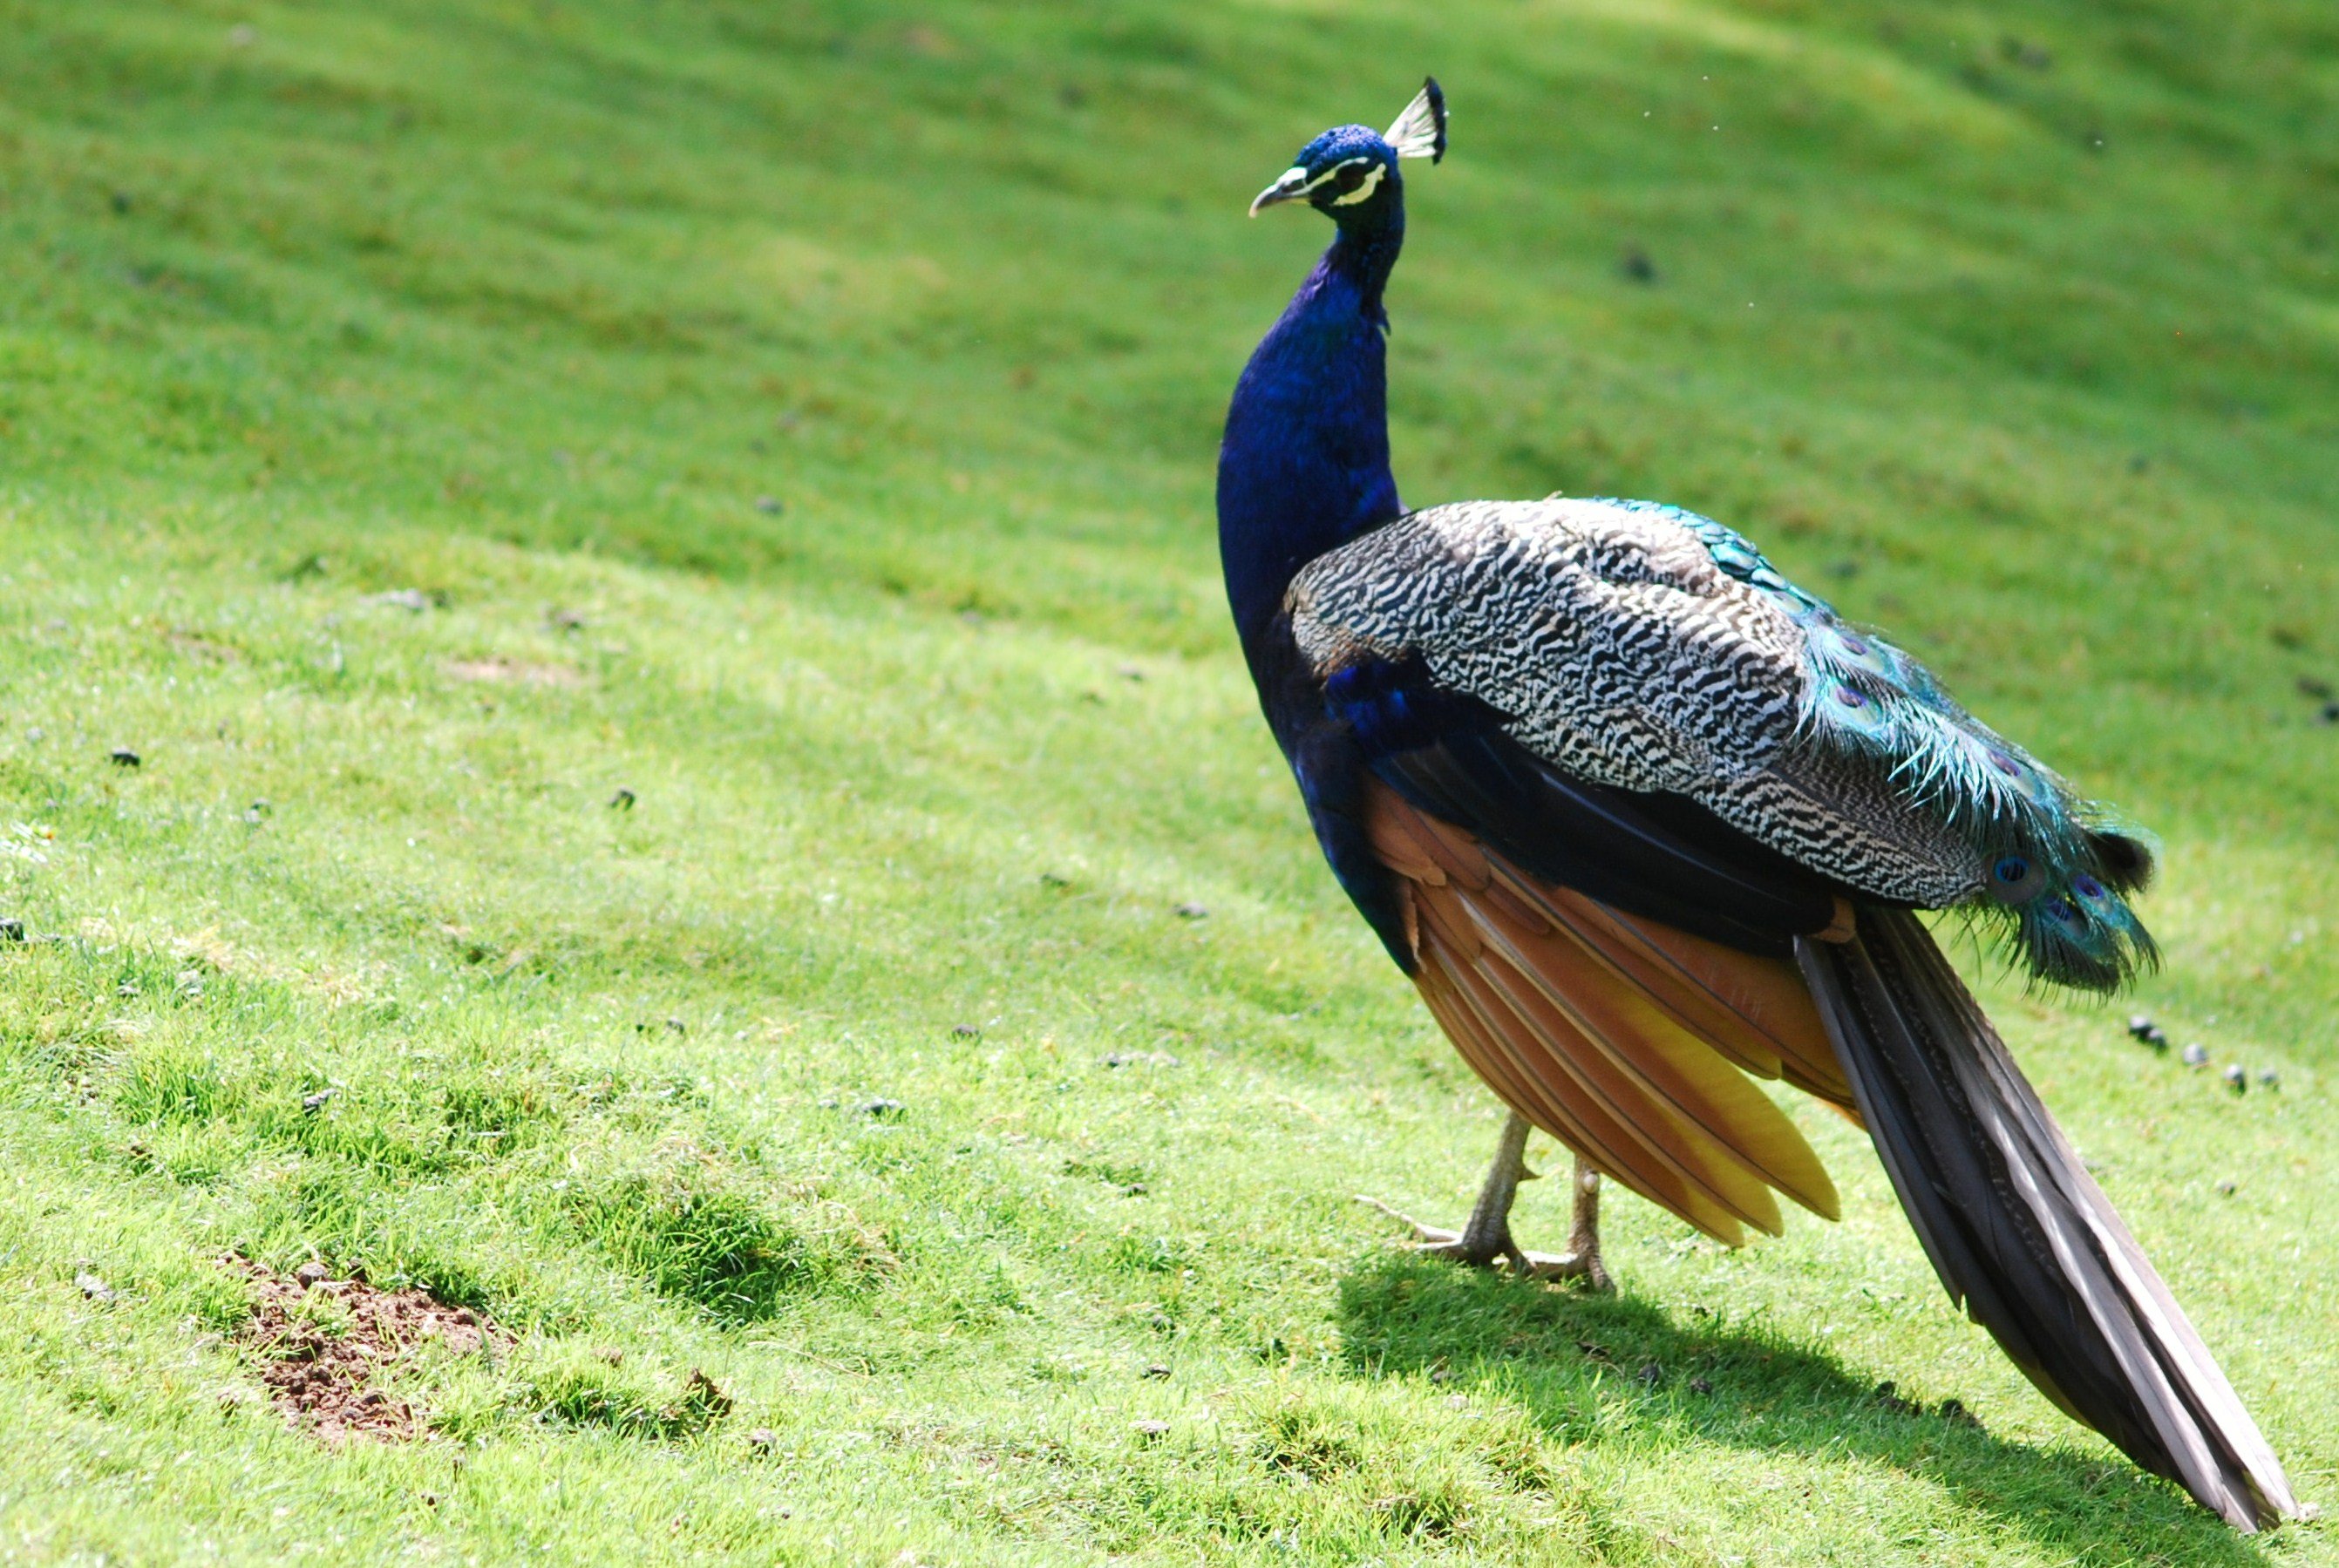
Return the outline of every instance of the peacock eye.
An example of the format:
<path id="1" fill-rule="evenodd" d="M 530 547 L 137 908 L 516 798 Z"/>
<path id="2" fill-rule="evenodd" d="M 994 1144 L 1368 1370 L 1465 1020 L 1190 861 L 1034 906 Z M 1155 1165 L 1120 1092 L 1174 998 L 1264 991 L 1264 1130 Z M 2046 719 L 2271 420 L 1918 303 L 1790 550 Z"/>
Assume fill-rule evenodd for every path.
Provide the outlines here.
<path id="1" fill-rule="evenodd" d="M 1339 171 L 1334 181 L 1337 189 L 1345 193 L 1355 190 L 1363 182 L 1368 170 L 1367 163 L 1352 163 Z"/>

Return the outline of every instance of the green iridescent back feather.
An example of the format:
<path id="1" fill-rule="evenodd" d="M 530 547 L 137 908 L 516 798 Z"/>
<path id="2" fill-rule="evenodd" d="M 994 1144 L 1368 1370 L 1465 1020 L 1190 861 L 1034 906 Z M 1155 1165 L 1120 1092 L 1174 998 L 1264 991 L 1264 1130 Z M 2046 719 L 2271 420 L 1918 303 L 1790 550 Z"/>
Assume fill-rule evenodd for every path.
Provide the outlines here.
<path id="1" fill-rule="evenodd" d="M 1804 633 L 1807 676 L 1799 727 L 1812 743 L 1882 766 L 1897 787 L 1934 814 L 1976 850 L 1988 872 L 1988 892 L 1965 908 L 1998 930 L 2036 978 L 2087 990 L 2113 991 L 2159 962 L 2156 945 L 2127 901 L 2150 879 L 2154 857 L 2147 843 L 2026 752 L 1978 720 L 1948 695 L 1922 666 L 1893 645 L 1847 624 L 1831 606 L 1786 579 L 1742 535 L 1708 518 L 1659 503 L 1608 500 L 1604 504 L 1665 516 L 1695 535 L 1721 570 L 1769 597 Z"/>

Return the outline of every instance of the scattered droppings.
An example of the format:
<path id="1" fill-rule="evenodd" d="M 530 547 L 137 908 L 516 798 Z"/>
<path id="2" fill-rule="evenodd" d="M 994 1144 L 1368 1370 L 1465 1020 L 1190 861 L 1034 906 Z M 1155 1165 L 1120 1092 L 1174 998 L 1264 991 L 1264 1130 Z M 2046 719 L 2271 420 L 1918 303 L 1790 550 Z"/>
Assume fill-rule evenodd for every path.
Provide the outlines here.
<path id="1" fill-rule="evenodd" d="M 635 791 L 628 787 L 620 786 L 614 791 L 607 804 L 609 808 L 622 812 L 630 812 L 636 805 L 638 798 Z"/>
<path id="2" fill-rule="evenodd" d="M 1180 919 L 1196 920 L 1206 918 L 1209 912 L 1208 907 L 1197 902 L 1188 902 L 1177 905 L 1174 912 Z"/>
<path id="3" fill-rule="evenodd" d="M 356 1277 L 336 1279 L 323 1264 L 311 1261 L 290 1277 L 247 1260 L 231 1257 L 227 1262 L 253 1282 L 256 1297 L 252 1317 L 241 1337 L 265 1359 L 260 1376 L 288 1422 L 331 1444 L 356 1436 L 397 1442 L 419 1437 L 427 1427 L 410 1403 L 370 1386 L 375 1378 L 425 1342 L 434 1341 L 459 1356 L 511 1342 L 508 1334 L 471 1308 L 454 1307 L 420 1289 L 382 1291 Z M 331 1328 L 310 1300 L 311 1297 L 331 1302 Z"/>
<path id="4" fill-rule="evenodd" d="M 2207 1065 L 2209 1058 L 2206 1048 L 2197 1042 L 2189 1042 L 2182 1049 L 2181 1059 L 2186 1066 L 2197 1069 Z"/>
<path id="5" fill-rule="evenodd" d="M 1164 1051 L 1156 1050 L 1148 1052 L 1120 1052 L 1110 1053 L 1100 1059 L 1100 1064 L 1110 1070 L 1132 1065 L 1171 1067 L 1181 1065 L 1181 1060 L 1173 1054 Z"/>
<path id="6" fill-rule="evenodd" d="M 1071 878 L 1066 874 L 1051 871 L 1040 873 L 1038 879 L 1042 885 L 1056 888 L 1064 888 L 1071 885 Z"/>
<path id="7" fill-rule="evenodd" d="M 368 602 L 406 610 L 412 614 L 421 614 L 432 608 L 432 597 L 418 587 L 388 591 L 372 596 Z"/>
<path id="8" fill-rule="evenodd" d="M 2127 1024 L 2127 1031 L 2133 1039 L 2148 1045 L 2156 1050 L 2166 1050 L 2169 1040 L 2166 1031 L 2147 1014 L 2137 1013 L 2130 1016 Z"/>
<path id="9" fill-rule="evenodd" d="M 304 1113 L 315 1114 L 321 1110 L 330 1100 L 333 1099 L 338 1090 L 334 1088 L 329 1087 L 303 1097 L 300 1104 Z"/>
<path id="10" fill-rule="evenodd" d="M 1710 1395 L 1712 1391 L 1712 1385 L 1704 1376 L 1695 1376 L 1691 1379 L 1687 1386 L 1690 1391 L 1698 1395 Z"/>
<path id="11" fill-rule="evenodd" d="M 951 1037 L 954 1039 L 973 1040 L 981 1038 L 982 1032 L 981 1026 L 969 1022 L 961 1022 L 952 1025 L 950 1031 Z"/>
<path id="12" fill-rule="evenodd" d="M 1664 1375 L 1661 1365 L 1653 1360 L 1643 1365 L 1634 1375 L 1635 1380 L 1645 1386 L 1653 1387 L 1662 1382 Z"/>
<path id="13" fill-rule="evenodd" d="M 118 1293 L 101 1277 L 88 1270 L 83 1270 L 74 1275 L 74 1284 L 87 1299 L 102 1302 L 110 1302 L 117 1299 Z"/>
<path id="14" fill-rule="evenodd" d="M 113 765 L 128 768 L 136 768 L 142 765 L 142 758 L 139 753 L 128 747 L 114 747 L 109 754 L 109 757 Z"/>
<path id="15" fill-rule="evenodd" d="M 1936 1411 L 1939 1417 L 1949 1424 L 1964 1426 L 1978 1431 L 1983 1430 L 1982 1423 L 1955 1397 L 1942 1399 Z"/>
<path id="16" fill-rule="evenodd" d="M 1140 1376 L 1146 1379 L 1168 1379 L 1172 1374 L 1172 1370 L 1167 1364 L 1155 1363 L 1147 1366 Z"/>
<path id="17" fill-rule="evenodd" d="M 2234 1179 L 2220 1179 L 2214 1185 L 2220 1195 L 2229 1198 L 2235 1196 L 2237 1191 L 2237 1184 Z"/>
<path id="18" fill-rule="evenodd" d="M 746 1443 L 752 1454 L 759 1459 L 773 1456 L 778 1450 L 778 1440 L 776 1435 L 769 1427 L 758 1427 L 747 1435 Z"/>
<path id="19" fill-rule="evenodd" d="M 879 1096 L 862 1102 L 857 1108 L 862 1114 L 873 1119 L 891 1121 L 905 1119 L 907 1108 L 903 1102 Z"/>
<path id="20" fill-rule="evenodd" d="M 1658 281 L 1658 272 L 1653 260 L 1643 248 L 1636 245 L 1626 248 L 1619 261 L 1619 271 L 1625 279 L 1637 283 L 1652 284 Z"/>
<path id="21" fill-rule="evenodd" d="M 734 1408 L 735 1401 L 724 1388 L 702 1370 L 694 1367 L 685 1381 L 684 1399 L 704 1410 L 711 1419 L 719 1420 L 728 1415 Z"/>
<path id="22" fill-rule="evenodd" d="M 2258 1075 L 2258 1080 L 2262 1087 L 2271 1089 L 2279 1087 L 2281 1080 L 2278 1071 L 2273 1069 L 2261 1070 Z"/>
<path id="23" fill-rule="evenodd" d="M 260 826 L 272 813 L 272 804 L 265 799 L 252 801 L 242 814 L 242 819 L 249 826 Z"/>
<path id="24" fill-rule="evenodd" d="M 1170 1429 L 1168 1423 L 1157 1420 L 1140 1420 L 1132 1424 L 1131 1429 L 1142 1442 L 1150 1443 L 1167 1435 Z"/>
<path id="25" fill-rule="evenodd" d="M 2248 1074 L 2243 1067 L 2237 1064 L 2232 1064 L 2224 1070 L 2223 1077 L 2228 1087 L 2236 1094 L 2245 1092 L 2248 1082 Z"/>
<path id="26" fill-rule="evenodd" d="M 1872 1392 L 1871 1397 L 1876 1403 L 1897 1414 L 1912 1416 L 1923 1414 L 1923 1405 L 1900 1395 L 1894 1382 L 1889 1380 L 1880 1383 Z"/>
<path id="27" fill-rule="evenodd" d="M 678 1035 L 686 1035 L 688 1031 L 686 1021 L 678 1017 L 670 1016 L 664 1021 L 664 1027 L 669 1032 Z"/>

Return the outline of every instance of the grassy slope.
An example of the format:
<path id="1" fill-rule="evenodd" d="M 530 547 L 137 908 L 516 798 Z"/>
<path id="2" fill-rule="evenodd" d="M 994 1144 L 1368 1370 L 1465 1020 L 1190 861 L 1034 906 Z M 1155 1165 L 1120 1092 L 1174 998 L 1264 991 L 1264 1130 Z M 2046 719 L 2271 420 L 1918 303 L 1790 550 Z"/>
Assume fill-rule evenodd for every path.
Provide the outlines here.
<path id="1" fill-rule="evenodd" d="M 1318 868 L 1220 626 L 1207 518 L 1214 426 L 1239 359 L 1323 239 L 1311 221 L 1243 225 L 1239 206 L 1322 123 L 1391 113 L 1425 65 L 1453 91 L 1456 155 L 1415 182 L 1416 236 L 1393 298 L 1399 470 L 1411 497 L 1625 490 L 1711 508 L 1936 661 L 1983 713 L 2164 833 L 2169 872 L 2149 911 L 2172 960 L 2146 999 L 2178 1035 L 2285 1078 L 2241 1099 L 2120 1039 L 2117 1008 L 1996 993 L 2010 1033 L 2314 1499 L 2339 1467 L 2333 1204 L 2334 747 L 2294 684 L 2339 664 L 2332 391 L 2339 360 L 2339 33 L 2314 5 L 1926 5 L 1517 4 L 957 9 L 651 0 L 288 5 L 0 0 L 0 636 L 5 902 L 41 940 L 0 960 L 0 1139 L 15 1196 L 0 1218 L 0 1555 L 854 1562 L 2250 1563 L 2339 1560 L 2320 1526 L 2241 1543 L 2058 1417 L 1942 1301 L 1860 1140 L 1815 1120 L 1848 1216 L 1730 1256 L 1626 1200 L 1611 1205 L 1623 1297 L 1604 1303 L 1394 1263 L 1357 1189 L 1438 1214 L 1464 1204 L 1495 1119 Z M 409 1371 L 447 1441 L 328 1454 L 251 1402 L 222 1251 L 422 1280 L 524 1330 L 508 1359 Z M 653 1432 L 694 1366 L 729 1386 L 739 1409 L 700 1432 Z M 1890 1414 L 1866 1394 L 1880 1378 L 1976 1408 L 1987 1432 Z"/>

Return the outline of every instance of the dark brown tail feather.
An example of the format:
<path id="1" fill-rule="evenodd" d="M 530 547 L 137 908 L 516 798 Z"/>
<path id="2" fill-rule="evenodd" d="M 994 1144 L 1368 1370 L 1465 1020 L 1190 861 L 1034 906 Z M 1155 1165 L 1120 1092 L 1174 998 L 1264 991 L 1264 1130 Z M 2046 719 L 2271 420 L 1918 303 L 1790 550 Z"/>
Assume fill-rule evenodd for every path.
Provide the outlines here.
<path id="1" fill-rule="evenodd" d="M 1922 924 L 1906 912 L 1862 907 L 1856 939 L 1844 944 L 1801 940 L 1796 951 L 1891 1181 L 1942 1283 L 2038 1387 L 2068 1413 L 2106 1435 L 2142 1467 L 2172 1480 L 2244 1533 L 2300 1514 L 2283 1471 L 2219 1368 Z"/>

